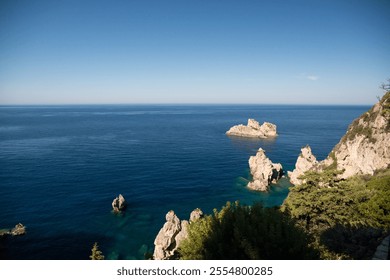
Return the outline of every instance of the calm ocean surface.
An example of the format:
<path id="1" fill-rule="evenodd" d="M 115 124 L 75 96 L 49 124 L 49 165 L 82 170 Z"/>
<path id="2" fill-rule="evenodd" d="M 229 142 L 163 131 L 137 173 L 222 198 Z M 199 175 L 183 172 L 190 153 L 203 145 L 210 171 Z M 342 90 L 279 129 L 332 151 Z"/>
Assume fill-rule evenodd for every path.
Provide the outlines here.
<path id="1" fill-rule="evenodd" d="M 17 237 L 10 237 L 0 240 L 0 259 L 88 259 L 92 245 L 96 240 L 107 259 L 143 259 L 144 253 L 154 251 L 153 241 L 164 222 L 166 213 L 172 208 L 181 219 L 188 219 L 191 211 L 198 207 L 208 213 L 214 208 L 220 208 L 227 201 L 239 201 L 244 204 L 260 201 L 267 206 L 280 205 L 287 195 L 289 183 L 284 179 L 267 193 L 251 192 L 244 187 L 249 176 L 248 158 L 261 146 L 273 162 L 281 162 L 285 170 L 292 170 L 301 147 L 309 143 L 318 159 L 324 159 L 346 130 L 350 122 L 367 110 L 369 106 L 235 106 L 231 105 L 205 106 L 178 106 L 158 105 L 108 106 L 50 106 L 0 107 L 0 228 L 10 228 L 20 222 L 27 226 L 27 235 Z M 248 118 L 276 123 L 279 135 L 275 140 L 258 140 L 227 137 L 224 133 L 233 125 L 247 122 Z M 129 204 L 127 211 L 122 217 L 111 213 L 111 202 L 119 193 L 123 194 Z"/>

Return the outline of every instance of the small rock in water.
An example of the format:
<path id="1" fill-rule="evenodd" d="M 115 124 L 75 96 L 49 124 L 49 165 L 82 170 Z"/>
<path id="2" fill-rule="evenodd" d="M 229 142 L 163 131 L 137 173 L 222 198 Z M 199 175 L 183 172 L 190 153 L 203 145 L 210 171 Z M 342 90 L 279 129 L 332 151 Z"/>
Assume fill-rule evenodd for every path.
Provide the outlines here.
<path id="1" fill-rule="evenodd" d="M 125 199 L 124 198 L 120 193 L 119 196 L 114 199 L 112 203 L 112 206 L 113 210 L 115 213 L 119 213 L 125 209 L 127 204 Z"/>
<path id="2" fill-rule="evenodd" d="M 0 236 L 4 236 L 9 235 L 15 236 L 22 235 L 26 234 L 26 228 L 23 224 L 19 223 L 15 226 L 15 227 L 10 230 L 8 229 L 4 229 L 0 230 Z"/>

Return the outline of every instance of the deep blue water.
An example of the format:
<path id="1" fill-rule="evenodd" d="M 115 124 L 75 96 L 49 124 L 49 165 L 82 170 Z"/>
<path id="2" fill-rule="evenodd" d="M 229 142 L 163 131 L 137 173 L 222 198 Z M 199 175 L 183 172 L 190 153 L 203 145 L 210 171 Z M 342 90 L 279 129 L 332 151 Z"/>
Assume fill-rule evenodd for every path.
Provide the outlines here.
<path id="1" fill-rule="evenodd" d="M 281 205 L 288 192 L 289 183 L 284 179 L 267 193 L 260 193 L 247 190 L 245 185 L 249 175 L 248 160 L 261 146 L 273 162 L 281 162 L 285 170 L 292 170 L 301 147 L 309 143 L 318 159 L 324 159 L 346 130 L 350 122 L 370 107 L 364 106 L 227 106 L 159 106 L 52 106 L 0 107 L 0 228 L 9 228 L 20 222 L 27 226 L 27 235 L 0 240 L 0 259 L 88 259 L 92 245 L 96 240 L 107 259 L 142 259 L 145 251 L 153 251 L 154 238 L 165 221 L 165 213 L 173 209 L 181 219 L 186 219 L 194 208 L 199 207 L 209 214 L 213 208 L 220 208 L 227 201 L 239 201 L 246 205 L 260 200 L 266 206 Z M 273 140 L 257 140 L 226 137 L 225 131 L 233 125 L 246 122 L 248 118 L 275 123 L 278 127 L 279 136 Z M 122 217 L 111 213 L 111 202 L 120 192 L 130 202 L 127 211 Z"/>

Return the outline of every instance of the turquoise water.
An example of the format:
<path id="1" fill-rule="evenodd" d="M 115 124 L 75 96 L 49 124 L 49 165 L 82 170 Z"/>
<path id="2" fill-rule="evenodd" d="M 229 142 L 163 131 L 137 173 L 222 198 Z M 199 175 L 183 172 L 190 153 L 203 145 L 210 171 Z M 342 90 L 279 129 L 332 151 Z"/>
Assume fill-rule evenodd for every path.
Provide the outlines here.
<path id="1" fill-rule="evenodd" d="M 324 159 L 344 133 L 351 121 L 367 110 L 368 106 L 224 106 L 170 106 L 166 105 L 144 106 L 50 106 L 0 107 L 0 228 L 9 228 L 20 222 L 27 226 L 28 235 L 0 240 L 0 259 L 88 259 L 92 245 L 96 240 L 107 259 L 142 259 L 146 252 L 152 252 L 154 239 L 165 220 L 165 214 L 172 208 L 181 219 L 187 219 L 193 209 L 199 207 L 209 214 L 213 208 L 220 208 L 227 201 L 239 201 L 245 205 L 258 201 L 267 206 L 280 205 L 288 193 L 289 182 L 283 179 L 267 193 L 252 192 L 245 187 L 249 174 L 248 160 L 261 146 L 273 162 L 281 162 L 285 170 L 292 170 L 301 147 L 309 143 L 318 159 Z M 275 123 L 278 127 L 279 136 L 272 140 L 261 140 L 227 137 L 224 132 L 235 124 L 246 123 L 248 118 Z M 121 192 L 130 204 L 125 214 L 120 216 L 111 213 L 111 202 Z"/>

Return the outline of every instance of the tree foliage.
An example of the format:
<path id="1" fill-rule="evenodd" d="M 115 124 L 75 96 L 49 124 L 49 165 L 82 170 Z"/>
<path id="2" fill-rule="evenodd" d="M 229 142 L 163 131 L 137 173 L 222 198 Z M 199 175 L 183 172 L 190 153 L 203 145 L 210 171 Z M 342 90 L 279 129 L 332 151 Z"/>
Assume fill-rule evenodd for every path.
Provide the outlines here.
<path id="1" fill-rule="evenodd" d="M 288 196 L 281 209 L 295 219 L 298 225 L 314 237 L 313 246 L 320 250 L 322 258 L 351 258 L 358 259 L 371 258 L 374 250 L 381 238 L 390 231 L 390 169 L 371 177 L 357 176 L 344 180 L 337 179 L 337 170 L 327 170 L 322 172 L 309 172 L 304 175 L 305 182 L 300 186 L 292 187 Z"/>
<path id="2" fill-rule="evenodd" d="M 258 204 L 251 206 L 243 206 L 238 203 L 232 204 L 228 202 L 220 211 L 215 209 L 213 215 L 207 215 L 203 218 L 191 223 L 188 230 L 188 238 L 180 244 L 179 252 L 181 259 L 282 259 L 316 259 L 318 255 L 315 250 L 308 246 L 309 242 L 308 237 L 303 230 L 299 229 L 289 217 L 285 215 L 275 208 L 265 208 Z"/>
<path id="3" fill-rule="evenodd" d="M 93 246 L 91 251 L 91 255 L 88 257 L 92 260 L 104 260 L 104 256 L 100 250 L 99 249 L 98 244 L 96 241 Z"/>

